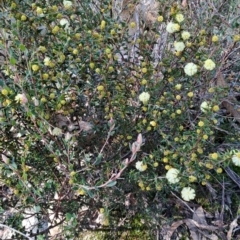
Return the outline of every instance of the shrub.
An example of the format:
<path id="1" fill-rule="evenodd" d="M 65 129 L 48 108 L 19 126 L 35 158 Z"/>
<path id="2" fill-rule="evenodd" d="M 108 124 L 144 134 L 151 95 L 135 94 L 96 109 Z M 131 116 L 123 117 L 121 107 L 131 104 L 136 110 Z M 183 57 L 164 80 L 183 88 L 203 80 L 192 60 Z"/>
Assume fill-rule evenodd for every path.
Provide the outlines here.
<path id="1" fill-rule="evenodd" d="M 161 1 L 147 4 L 124 2 L 123 9 L 119 8 L 118 2 L 102 1 L 15 1 L 2 3 L 1 28 L 1 114 L 1 177 L 2 187 L 6 188 L 10 195 L 2 201 L 2 209 L 6 212 L 10 207 L 19 208 L 13 218 L 5 219 L 8 225 L 25 232 L 21 222 L 29 211 L 37 217 L 38 233 L 32 230 L 31 235 L 45 236 L 57 223 L 64 222 L 61 234 L 70 239 L 94 225 L 109 228 L 129 228 L 136 219 L 145 219 L 137 228 L 159 229 L 166 206 L 173 204 L 175 194 L 187 201 L 194 199 L 201 204 L 205 196 L 201 187 L 215 186 L 217 192 L 221 190 L 219 182 L 226 174 L 223 170 L 229 166 L 239 173 L 237 161 L 239 148 L 239 113 L 236 106 L 238 84 L 234 79 L 239 65 L 233 53 L 239 46 L 239 36 L 235 19 L 226 26 L 215 10 L 209 9 L 202 13 L 200 8 L 191 11 L 172 1 Z M 42 226 L 47 219 L 51 219 L 47 229 Z M 225 5 L 218 11 L 229 12 Z M 209 7 L 208 1 L 201 6 Z M 177 175 L 171 175 L 175 168 Z"/>

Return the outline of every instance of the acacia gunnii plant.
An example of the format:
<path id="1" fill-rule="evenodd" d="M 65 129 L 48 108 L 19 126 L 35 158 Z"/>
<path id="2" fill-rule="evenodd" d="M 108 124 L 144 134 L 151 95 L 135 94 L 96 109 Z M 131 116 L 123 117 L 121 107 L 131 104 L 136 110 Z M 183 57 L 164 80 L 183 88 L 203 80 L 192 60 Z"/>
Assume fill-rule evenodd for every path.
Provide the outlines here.
<path id="1" fill-rule="evenodd" d="M 206 200 L 212 198 L 218 208 L 221 201 L 222 181 L 229 183 L 229 196 L 236 206 L 240 202 L 234 189 L 240 186 L 235 177 L 240 173 L 240 148 L 239 67 L 239 20 L 233 15 L 238 9 L 233 0 L 229 6 L 222 1 L 209 0 L 196 4 L 177 1 L 120 1 L 75 0 L 27 1 L 13 0 L 1 2 L 0 41 L 0 121 L 1 127 L 0 142 L 1 220 L 5 225 L 39 239 L 55 234 L 62 235 L 66 239 L 75 239 L 85 229 L 100 228 L 120 230 L 135 228 L 152 229 L 159 228 L 173 218 L 176 210 L 168 211 L 176 200 L 176 196 L 183 201 L 201 205 L 211 209 Z M 12 232 L 11 238 L 17 237 L 19 232 Z M 226 219 L 232 219 L 230 213 Z"/>

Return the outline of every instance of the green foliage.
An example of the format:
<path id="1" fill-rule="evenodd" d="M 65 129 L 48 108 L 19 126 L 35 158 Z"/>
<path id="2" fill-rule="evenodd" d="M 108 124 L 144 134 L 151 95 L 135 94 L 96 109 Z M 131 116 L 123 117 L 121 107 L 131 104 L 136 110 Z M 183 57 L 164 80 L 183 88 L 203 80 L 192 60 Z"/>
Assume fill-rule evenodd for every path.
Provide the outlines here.
<path id="1" fill-rule="evenodd" d="M 224 171 L 225 167 L 229 166 L 239 173 L 240 158 L 239 153 L 239 115 L 237 115 L 237 90 L 240 84 L 233 84 L 232 79 L 240 68 L 232 53 L 239 47 L 239 33 L 236 27 L 239 23 L 235 19 L 229 24 L 206 4 L 194 12 L 171 1 L 159 1 L 161 9 L 156 1 L 155 10 L 150 12 L 152 6 L 144 6 L 138 1 L 139 19 L 130 15 L 128 20 L 121 16 L 115 17 L 116 5 L 110 1 L 16 1 L 2 3 L 1 7 L 5 11 L 0 17 L 1 36 L 0 47 L 1 54 L 0 97 L 1 104 L 0 121 L 1 125 L 0 148 L 2 159 L 0 166 L 1 185 L 11 193 L 7 200 L 1 200 L 2 207 L 5 211 L 19 203 L 19 212 L 14 215 L 18 224 L 9 224 L 24 231 L 21 222 L 26 210 L 35 206 L 34 214 L 39 218 L 38 227 L 51 216 L 49 209 L 55 213 L 49 229 L 59 222 L 63 222 L 62 233 L 66 239 L 73 239 L 84 229 L 90 229 L 93 224 L 106 229 L 125 227 L 137 232 L 139 228 L 157 229 L 165 221 L 162 217 L 173 200 L 173 192 L 187 201 L 181 190 L 190 187 L 196 195 L 196 202 L 203 203 L 206 199 L 202 189 L 210 185 L 221 193 L 220 181 L 228 176 Z M 171 169 L 177 169 L 179 173 L 175 184 L 171 184 L 165 174 Z M 134 4 L 130 3 L 125 8 L 131 10 Z M 225 7 L 218 11 L 230 11 Z M 39 239 L 44 239 L 40 230 Z M 144 219 L 143 224 L 137 217 Z M 232 162 L 233 155 L 237 161 Z M 231 102 L 230 106 L 225 102 Z"/>

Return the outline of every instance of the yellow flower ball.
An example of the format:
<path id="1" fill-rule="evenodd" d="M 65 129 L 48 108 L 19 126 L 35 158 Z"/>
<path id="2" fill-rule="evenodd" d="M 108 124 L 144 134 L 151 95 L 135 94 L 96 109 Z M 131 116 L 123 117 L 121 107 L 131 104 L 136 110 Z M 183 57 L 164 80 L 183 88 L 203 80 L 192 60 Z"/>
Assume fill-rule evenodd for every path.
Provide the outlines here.
<path id="1" fill-rule="evenodd" d="M 35 72 L 39 70 L 39 66 L 35 64 L 31 66 L 32 70 Z"/>
<path id="2" fill-rule="evenodd" d="M 37 7 L 36 11 L 37 15 L 42 15 L 43 13 L 43 9 L 39 7 Z"/>
<path id="3" fill-rule="evenodd" d="M 16 3 L 12 2 L 11 5 L 11 9 L 15 9 L 17 7 Z"/>
<path id="4" fill-rule="evenodd" d="M 185 128 L 181 125 L 180 127 L 179 127 L 180 132 L 181 131 Z"/>
<path id="5" fill-rule="evenodd" d="M 186 95 L 191 98 L 193 97 L 193 92 L 190 92 Z"/>
<path id="6" fill-rule="evenodd" d="M 141 85 L 146 85 L 147 84 L 147 80 L 145 79 L 144 78 L 141 82 Z"/>
<path id="7" fill-rule="evenodd" d="M 209 88 L 208 91 L 209 93 L 213 93 L 215 91 L 214 88 Z"/>
<path id="8" fill-rule="evenodd" d="M 98 75 L 101 71 L 99 68 L 96 68 L 95 71 Z"/>
<path id="9" fill-rule="evenodd" d="M 187 63 L 184 68 L 184 71 L 186 75 L 191 76 L 192 76 L 197 73 L 197 65 L 193 63 Z"/>
<path id="10" fill-rule="evenodd" d="M 211 177 L 210 175 L 206 174 L 205 177 L 205 179 L 209 180 Z"/>
<path id="11" fill-rule="evenodd" d="M 109 66 L 108 68 L 108 72 L 110 72 L 110 73 L 114 71 L 114 67 L 113 66 Z"/>
<path id="12" fill-rule="evenodd" d="M 198 125 L 199 127 L 203 127 L 204 126 L 204 122 L 203 121 L 199 121 Z"/>
<path id="13" fill-rule="evenodd" d="M 6 89 L 2 89 L 1 91 L 2 95 L 7 96 L 9 93 L 10 92 Z"/>
<path id="14" fill-rule="evenodd" d="M 150 98 L 150 94 L 147 92 L 143 92 L 139 95 L 139 99 L 143 104 L 147 104 Z"/>
<path id="15" fill-rule="evenodd" d="M 135 28 L 136 27 L 136 23 L 135 22 L 131 22 L 130 25 L 131 28 Z"/>
<path id="16" fill-rule="evenodd" d="M 191 36 L 189 32 L 185 31 L 184 30 L 181 34 L 182 39 L 184 40 L 188 40 L 190 37 Z M 189 47 L 189 46 L 188 45 L 188 47 Z"/>
<path id="17" fill-rule="evenodd" d="M 197 148 L 197 152 L 200 154 L 204 153 L 203 152 L 203 149 L 201 148 Z M 207 135 L 206 134 L 206 136 L 207 136 Z"/>
<path id="18" fill-rule="evenodd" d="M 97 88 L 98 91 L 103 91 L 104 90 L 104 86 L 103 85 L 99 85 Z"/>
<path id="19" fill-rule="evenodd" d="M 47 80 L 49 78 L 49 74 L 45 73 L 42 75 L 44 80 Z"/>
<path id="20" fill-rule="evenodd" d="M 154 167 L 158 167 L 159 163 L 158 165 L 158 162 L 154 162 L 153 165 Z"/>
<path id="21" fill-rule="evenodd" d="M 182 196 L 183 200 L 188 201 L 195 199 L 196 194 L 194 189 L 193 189 L 189 187 L 184 187 L 181 192 L 181 198 Z"/>
<path id="22" fill-rule="evenodd" d="M 168 163 L 168 161 L 169 161 L 167 157 L 164 157 L 163 160 L 164 163 Z"/>
<path id="23" fill-rule="evenodd" d="M 43 97 L 39 100 L 43 103 L 46 103 L 47 101 L 48 100 L 44 97 Z"/>
<path id="24" fill-rule="evenodd" d="M 171 33 L 178 32 L 180 29 L 180 25 L 176 23 L 170 22 L 168 23 L 166 28 L 167 32 Z"/>
<path id="25" fill-rule="evenodd" d="M 214 105 L 212 108 L 212 109 L 214 112 L 218 112 L 219 110 L 219 106 L 218 105 Z"/>
<path id="26" fill-rule="evenodd" d="M 189 182 L 196 182 L 197 181 L 197 177 L 196 177 L 192 175 L 190 175 L 189 178 Z"/>
<path id="27" fill-rule="evenodd" d="M 141 181 L 139 181 L 138 184 L 139 187 L 142 188 L 144 187 L 144 183 Z"/>
<path id="28" fill-rule="evenodd" d="M 86 194 L 85 190 L 83 189 L 79 189 L 77 192 L 77 194 L 82 196 Z"/>
<path id="29" fill-rule="evenodd" d="M 158 16 L 157 20 L 158 22 L 162 22 L 164 18 L 162 17 L 164 16 Z"/>
<path id="30" fill-rule="evenodd" d="M 175 87 L 176 90 L 181 90 L 182 86 L 182 84 L 176 84 Z"/>
<path id="31" fill-rule="evenodd" d="M 219 174 L 223 172 L 223 169 L 221 168 L 217 168 L 216 172 Z"/>
<path id="32" fill-rule="evenodd" d="M 93 62 L 89 62 L 91 63 L 89 65 L 91 69 L 94 69 L 95 65 Z"/>
<path id="33" fill-rule="evenodd" d="M 180 52 L 184 50 L 185 46 L 186 45 L 182 42 L 176 42 L 175 40 L 174 45 L 174 47 L 177 52 Z"/>
<path id="34" fill-rule="evenodd" d="M 147 68 L 143 68 L 141 69 L 142 73 L 147 73 Z"/>
<path id="35" fill-rule="evenodd" d="M 111 35 L 115 35 L 116 33 L 117 32 L 113 29 L 111 29 L 110 33 Z"/>
<path id="36" fill-rule="evenodd" d="M 150 124 L 150 125 L 154 127 L 158 124 L 154 121 L 151 121 Z"/>
<path id="37" fill-rule="evenodd" d="M 216 65 L 211 59 L 207 59 L 204 63 L 204 68 L 208 70 L 213 70 L 214 69 Z"/>
<path id="38" fill-rule="evenodd" d="M 176 17 L 175 18 L 177 22 L 182 23 L 180 22 L 184 21 L 184 16 L 181 14 L 176 14 Z"/>
<path id="39" fill-rule="evenodd" d="M 111 49 L 110 48 L 106 48 L 105 51 L 106 54 L 110 54 L 111 53 Z"/>
<path id="40" fill-rule="evenodd" d="M 212 153 L 211 156 L 211 157 L 213 160 L 217 160 L 218 158 L 218 153 L 214 152 L 216 153 Z"/>
<path id="41" fill-rule="evenodd" d="M 52 93 L 49 95 L 50 99 L 54 99 L 55 98 L 55 94 L 53 93 Z"/>
<path id="42" fill-rule="evenodd" d="M 57 26 L 55 26 L 52 30 L 52 31 L 53 34 L 57 34 L 59 32 L 60 28 Z"/>
<path id="43" fill-rule="evenodd" d="M 147 129 L 147 131 L 151 131 L 152 130 L 151 126 L 148 126 Z"/>
<path id="44" fill-rule="evenodd" d="M 58 6 L 54 5 L 53 4 L 52 9 L 55 13 L 58 9 Z"/>
<path id="45" fill-rule="evenodd" d="M 76 55 L 78 54 L 78 49 L 73 49 L 73 54 Z"/>
<path id="46" fill-rule="evenodd" d="M 147 122 L 147 119 L 143 119 L 142 122 L 144 124 L 148 123 Z"/>
<path id="47" fill-rule="evenodd" d="M 213 165 L 211 163 L 207 163 L 205 166 L 209 169 L 213 169 Z"/>
<path id="48" fill-rule="evenodd" d="M 240 34 L 235 35 L 233 37 L 233 41 L 236 42 L 240 41 Z"/>
<path id="49" fill-rule="evenodd" d="M 182 112 L 179 108 L 176 112 L 179 116 Z"/>
<path id="50" fill-rule="evenodd" d="M 212 38 L 212 42 L 218 42 L 219 39 L 218 36 L 214 35 Z"/>
<path id="51" fill-rule="evenodd" d="M 203 137 L 204 140 L 207 140 L 208 139 L 208 135 L 204 134 Z"/>
<path id="52" fill-rule="evenodd" d="M 47 50 L 45 46 L 39 46 L 38 50 L 42 52 L 42 53 L 46 53 Z"/>
<path id="53" fill-rule="evenodd" d="M 190 48 L 192 45 L 192 43 L 190 42 L 186 42 L 186 47 Z"/>
<path id="54" fill-rule="evenodd" d="M 64 0 L 63 3 L 65 9 L 67 10 L 71 9 L 73 4 L 72 1 Z"/>
<path id="55" fill-rule="evenodd" d="M 206 181 L 203 180 L 201 183 L 204 187 L 206 185 Z"/>
<path id="56" fill-rule="evenodd" d="M 27 19 L 26 15 L 22 15 L 21 17 L 21 21 L 26 21 Z"/>
<path id="57" fill-rule="evenodd" d="M 179 95 L 177 95 L 176 98 L 176 100 L 181 100 L 181 96 Z"/>

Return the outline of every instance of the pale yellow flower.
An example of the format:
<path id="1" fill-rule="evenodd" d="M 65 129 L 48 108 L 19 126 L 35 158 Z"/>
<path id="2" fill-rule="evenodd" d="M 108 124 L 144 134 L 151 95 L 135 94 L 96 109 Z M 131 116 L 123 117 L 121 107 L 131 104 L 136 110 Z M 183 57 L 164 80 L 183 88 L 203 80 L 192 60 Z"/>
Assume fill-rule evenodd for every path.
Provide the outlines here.
<path id="1" fill-rule="evenodd" d="M 196 73 L 197 73 L 197 65 L 193 63 L 187 63 L 185 67 L 184 68 L 184 72 L 187 74 L 185 75 L 192 76 Z"/>
<path id="2" fill-rule="evenodd" d="M 147 168 L 147 164 L 145 164 L 141 161 L 137 161 L 135 165 L 136 169 L 140 171 L 141 172 L 145 171 Z"/>
<path id="3" fill-rule="evenodd" d="M 55 127 L 52 132 L 52 135 L 57 136 L 63 135 L 62 134 L 62 130 L 60 128 L 56 127 Z"/>
<path id="4" fill-rule="evenodd" d="M 65 18 L 64 18 L 60 20 L 60 25 L 63 26 L 66 31 L 68 29 L 70 24 L 68 20 Z"/>
<path id="5" fill-rule="evenodd" d="M 238 152 L 234 154 L 232 158 L 232 162 L 237 166 L 240 167 L 240 151 L 238 151 Z"/>
<path id="6" fill-rule="evenodd" d="M 43 9 L 39 7 L 37 7 L 36 11 L 37 15 L 41 16 L 40 17 L 44 16 L 43 11 Z"/>
<path id="7" fill-rule="evenodd" d="M 190 37 L 191 36 L 189 32 L 185 31 L 184 30 L 181 34 L 183 40 L 188 40 Z"/>
<path id="8" fill-rule="evenodd" d="M 143 92 L 139 95 L 139 99 L 142 103 L 143 101 L 143 104 L 147 104 L 150 98 L 150 94 L 147 92 Z"/>
<path id="9" fill-rule="evenodd" d="M 166 177 L 169 183 L 172 184 L 179 182 L 180 178 L 178 176 L 179 172 L 180 171 L 174 168 L 170 168 L 172 169 L 169 169 L 166 175 Z"/>
<path id="10" fill-rule="evenodd" d="M 63 3 L 65 9 L 70 9 L 72 7 L 73 3 L 70 1 L 64 0 Z"/>
<path id="11" fill-rule="evenodd" d="M 44 60 L 44 65 L 46 66 L 50 66 L 51 61 L 49 57 L 45 57 Z"/>
<path id="12" fill-rule="evenodd" d="M 177 14 L 175 18 L 177 22 L 182 23 L 180 22 L 184 21 L 184 16 L 181 14 Z"/>
<path id="13" fill-rule="evenodd" d="M 174 46 L 176 51 L 180 51 L 180 52 L 184 50 L 185 46 L 186 45 L 182 42 L 174 42 Z"/>
<path id="14" fill-rule="evenodd" d="M 28 101 L 28 100 L 25 94 L 17 94 L 15 97 L 15 101 L 18 103 L 22 104 L 26 104 Z"/>
<path id="15" fill-rule="evenodd" d="M 182 84 L 176 84 L 175 87 L 176 90 L 180 90 L 182 88 Z"/>
<path id="16" fill-rule="evenodd" d="M 108 215 L 102 207 L 99 211 L 99 214 L 96 220 L 95 219 L 96 223 L 98 223 L 104 226 L 109 226 L 109 217 Z"/>
<path id="17" fill-rule="evenodd" d="M 159 21 L 157 22 L 162 22 L 164 18 L 162 17 L 164 16 L 158 16 L 157 20 Z"/>
<path id="18" fill-rule="evenodd" d="M 217 35 L 214 35 L 212 38 L 212 42 L 218 42 L 219 39 Z"/>
<path id="19" fill-rule="evenodd" d="M 184 187 L 181 192 L 181 194 L 182 198 L 186 201 L 189 201 L 194 199 L 196 195 L 195 190 L 189 187 Z"/>
<path id="20" fill-rule="evenodd" d="M 201 103 L 200 108 L 202 112 L 206 113 L 210 108 L 210 107 L 207 101 L 205 101 Z"/>
<path id="21" fill-rule="evenodd" d="M 216 65 L 215 64 L 211 59 L 207 59 L 204 63 L 204 68 L 208 70 L 213 70 L 214 69 Z"/>
<path id="22" fill-rule="evenodd" d="M 172 33 L 176 32 L 180 30 L 180 25 L 176 23 L 170 22 L 168 23 L 166 28 L 167 32 Z"/>
<path id="23" fill-rule="evenodd" d="M 189 178 L 189 182 L 193 182 L 197 181 L 197 177 L 196 177 L 192 175 L 190 175 Z"/>

